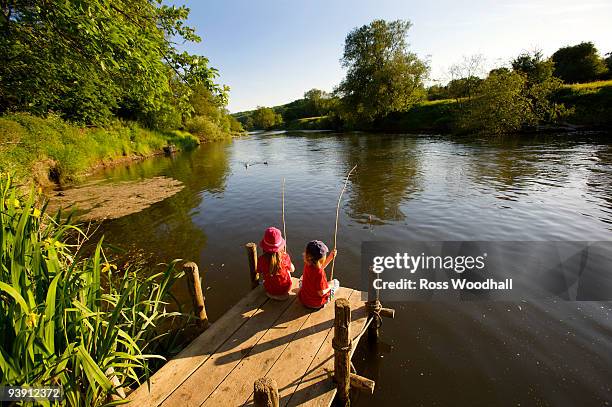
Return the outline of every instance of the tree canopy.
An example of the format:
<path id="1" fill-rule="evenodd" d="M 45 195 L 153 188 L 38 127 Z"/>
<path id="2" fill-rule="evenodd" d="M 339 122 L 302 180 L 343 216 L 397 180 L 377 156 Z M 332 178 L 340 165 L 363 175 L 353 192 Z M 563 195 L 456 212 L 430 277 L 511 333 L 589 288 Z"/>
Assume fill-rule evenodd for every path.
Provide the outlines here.
<path id="1" fill-rule="evenodd" d="M 267 107 L 263 107 L 259 106 L 251 115 L 252 122 L 251 124 L 253 128 L 267 130 L 279 125 L 283 123 L 282 116 L 271 108 Z"/>
<path id="2" fill-rule="evenodd" d="M 428 73 L 428 66 L 413 53 L 408 51 L 406 36 L 411 25 L 409 21 L 397 20 L 388 22 L 384 20 L 374 20 L 369 24 L 352 30 L 346 37 L 342 64 L 347 70 L 346 76 L 339 86 L 338 91 L 347 109 L 345 113 L 348 119 L 369 123 L 392 112 L 405 110 L 425 97 L 423 82 Z"/>
<path id="3" fill-rule="evenodd" d="M 153 0 L 112 1 L 102 0 L 85 1 L 79 0 L 52 1 L 34 0 L 16 0 L 2 3 L 0 17 L 0 51 L 4 60 L 0 67 L 0 112 L 21 110 L 43 115 L 53 111 L 73 121 L 85 124 L 103 124 L 114 115 L 140 120 L 152 126 L 163 126 L 170 122 L 175 122 L 191 111 L 189 100 L 193 87 L 201 84 L 225 98 L 225 90 L 214 84 L 217 71 L 209 66 L 207 58 L 178 51 L 176 41 L 201 41 L 194 31 L 184 23 L 190 11 L 185 7 L 168 6 Z"/>
<path id="4" fill-rule="evenodd" d="M 511 62 L 512 67 L 514 71 L 520 72 L 526 75 L 529 82 L 534 83 L 541 83 L 549 79 L 553 76 L 554 62 L 550 59 L 545 59 L 541 51 L 538 50 L 531 53 L 527 52 L 522 53 Z"/>
<path id="5" fill-rule="evenodd" d="M 592 42 L 584 42 L 577 45 L 564 47 L 556 51 L 552 56 L 552 60 L 554 63 L 554 75 L 567 83 L 580 83 L 592 81 L 599 79 L 607 72 L 607 68 L 604 62 L 598 53 L 598 51 Z"/>

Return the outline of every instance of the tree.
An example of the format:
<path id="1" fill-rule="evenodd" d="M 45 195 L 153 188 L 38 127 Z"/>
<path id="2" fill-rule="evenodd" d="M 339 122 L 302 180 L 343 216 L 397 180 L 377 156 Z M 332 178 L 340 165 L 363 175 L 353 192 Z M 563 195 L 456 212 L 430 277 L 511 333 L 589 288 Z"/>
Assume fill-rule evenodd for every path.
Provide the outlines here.
<path id="1" fill-rule="evenodd" d="M 314 88 L 304 93 L 304 98 L 306 101 L 306 113 L 301 117 L 308 117 L 319 116 L 327 114 L 329 109 L 329 103 L 330 95 L 326 92 L 319 89 Z"/>
<path id="2" fill-rule="evenodd" d="M 495 135 L 519 130 L 524 124 L 534 122 L 528 99 L 525 95 L 527 83 L 526 76 L 515 72 L 494 73 L 481 83 L 477 92 L 478 96 L 470 103 L 467 114 L 460 120 L 459 127 L 465 131 L 486 133 Z"/>
<path id="3" fill-rule="evenodd" d="M 405 110 L 424 98 L 425 92 L 423 82 L 428 73 L 428 66 L 413 53 L 408 51 L 408 45 L 406 41 L 407 32 L 412 24 L 408 21 L 397 20 L 389 22 L 382 20 L 374 20 L 369 24 L 352 30 L 346 37 L 342 64 L 347 70 L 346 76 L 338 87 L 338 92 L 343 99 L 347 119 L 369 123 L 391 112 Z"/>
<path id="4" fill-rule="evenodd" d="M 438 100 L 446 99 L 450 98 L 450 95 L 449 95 L 446 87 L 439 84 L 434 84 L 427 89 L 427 99 L 431 101 Z"/>
<path id="5" fill-rule="evenodd" d="M 523 52 L 511 62 L 512 69 L 528 76 L 526 77 L 530 83 L 541 83 L 547 81 L 553 76 L 554 62 L 549 59 L 544 59 L 541 51 L 537 50 L 531 53 L 527 52 Z"/>
<path id="6" fill-rule="evenodd" d="M 559 81 L 553 77 L 541 83 L 529 84 L 528 76 L 521 72 L 506 70 L 498 70 L 491 73 L 476 89 L 476 95 L 468 105 L 467 111 L 459 120 L 458 126 L 460 130 L 471 132 L 480 132 L 495 135 L 517 131 L 526 126 L 534 126 L 540 123 L 554 121 L 566 113 L 564 106 L 551 102 L 551 95 L 557 88 Z"/>
<path id="7" fill-rule="evenodd" d="M 473 95 L 475 90 L 482 81 L 482 79 L 478 77 L 474 76 L 464 78 L 456 79 L 451 80 L 447 85 L 447 90 L 449 97 L 457 99 L 464 98 L 471 99 Z"/>
<path id="8" fill-rule="evenodd" d="M 0 54 L 4 57 L 0 69 L 0 112 L 21 110 L 43 115 L 53 110 L 68 119 L 85 124 L 105 124 L 115 113 L 127 118 L 134 118 L 155 126 L 169 120 L 174 120 L 190 110 L 189 98 L 193 85 L 202 84 L 221 94 L 223 90 L 215 85 L 216 70 L 209 67 L 207 58 L 177 51 L 175 44 L 181 41 L 200 41 L 193 29 L 185 25 L 189 11 L 186 7 L 166 6 L 157 1 L 139 0 L 130 1 L 120 0 L 111 2 L 99 0 L 85 2 L 78 0 L 54 1 L 32 0 L 17 0 L 3 3 L 0 9 Z"/>
<path id="9" fill-rule="evenodd" d="M 447 87 L 450 96 L 457 99 L 464 98 L 471 99 L 475 90 L 482 80 L 483 70 L 485 59 L 481 54 L 476 54 L 469 56 L 464 56 L 461 62 L 453 65 L 450 67 L 449 72 L 451 79 Z"/>
<path id="10" fill-rule="evenodd" d="M 596 80 L 602 77 L 607 71 L 606 66 L 600 57 L 596 48 L 592 42 L 584 42 L 577 45 L 564 47 L 559 49 L 551 56 L 554 63 L 554 75 L 567 83 L 582 83 Z"/>
<path id="11" fill-rule="evenodd" d="M 606 66 L 608 70 L 608 77 L 612 77 L 612 52 L 608 53 L 607 52 L 605 60 Z"/>
<path id="12" fill-rule="evenodd" d="M 281 115 L 275 112 L 272 108 L 264 107 L 259 107 L 252 113 L 252 124 L 255 129 L 260 129 L 267 130 L 284 123 Z"/>
<path id="13" fill-rule="evenodd" d="M 525 96 L 529 99 L 529 105 L 534 117 L 537 122 L 553 122 L 557 120 L 566 113 L 565 107 L 561 104 L 557 104 L 551 101 L 551 96 L 562 87 L 562 81 L 553 76 L 554 64 L 551 59 L 544 59 L 541 51 L 535 51 L 531 53 L 525 52 L 514 59 L 511 64 L 514 71 L 525 76 L 526 80 Z"/>

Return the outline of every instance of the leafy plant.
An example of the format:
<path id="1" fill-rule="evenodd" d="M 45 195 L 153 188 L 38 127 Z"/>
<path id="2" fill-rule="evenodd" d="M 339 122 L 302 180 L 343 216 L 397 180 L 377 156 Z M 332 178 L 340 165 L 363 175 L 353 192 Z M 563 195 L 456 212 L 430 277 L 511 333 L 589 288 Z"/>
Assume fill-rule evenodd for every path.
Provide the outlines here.
<path id="1" fill-rule="evenodd" d="M 75 406 L 105 405 L 120 388 L 139 383 L 151 374 L 151 363 L 174 344 L 168 325 L 175 318 L 182 317 L 181 311 L 169 312 L 165 309 L 173 298 L 170 290 L 182 273 L 175 270 L 177 260 L 167 265 L 164 271 L 149 275 L 146 270 L 128 269 L 121 271 L 107 260 L 100 240 L 90 258 L 80 258 L 80 243 L 85 236 L 82 231 L 58 215 L 51 217 L 45 213 L 45 205 L 39 206 L 40 198 L 35 192 L 20 198 L 8 175 L 1 175 L 0 180 L 0 324 L 2 331 L 0 338 L 0 384 L 5 385 L 63 385 L 67 404 Z"/>

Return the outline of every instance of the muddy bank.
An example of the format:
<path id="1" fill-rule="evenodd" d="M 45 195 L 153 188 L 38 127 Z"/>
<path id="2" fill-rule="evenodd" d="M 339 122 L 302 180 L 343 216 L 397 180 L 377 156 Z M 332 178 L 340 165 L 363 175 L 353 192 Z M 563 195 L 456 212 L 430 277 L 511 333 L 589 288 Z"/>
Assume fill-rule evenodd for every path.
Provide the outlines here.
<path id="1" fill-rule="evenodd" d="M 185 187 L 181 182 L 171 178 L 161 176 L 137 181 L 128 181 L 109 184 L 99 183 L 91 183 L 67 190 L 54 192 L 50 197 L 49 208 L 51 213 L 60 209 L 64 211 L 75 210 L 80 220 L 90 221 L 119 218 L 140 211 L 177 193 Z"/>

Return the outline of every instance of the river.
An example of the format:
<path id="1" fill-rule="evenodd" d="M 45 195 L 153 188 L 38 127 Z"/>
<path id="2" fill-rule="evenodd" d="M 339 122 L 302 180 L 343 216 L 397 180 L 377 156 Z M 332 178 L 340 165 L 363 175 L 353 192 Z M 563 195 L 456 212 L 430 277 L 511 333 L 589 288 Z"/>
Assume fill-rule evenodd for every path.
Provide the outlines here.
<path id="1" fill-rule="evenodd" d="M 257 134 L 227 142 L 207 143 L 196 150 L 171 157 L 157 157 L 130 166 L 113 168 L 94 177 L 106 183 L 165 175 L 185 184 L 183 191 L 140 212 L 103 223 L 102 230 L 108 242 L 124 247 L 143 261 L 153 263 L 178 258 L 197 261 L 204 273 L 208 314 L 214 321 L 250 290 L 244 243 L 259 240 L 267 225 L 281 226 L 281 184 L 284 177 L 288 248 L 300 275 L 302 250 L 307 241 L 320 238 L 331 245 L 337 200 L 345 175 L 355 163 L 359 166 L 350 180 L 341 207 L 336 275 L 344 286 L 359 287 L 360 242 L 370 240 L 610 240 L 612 236 L 612 140 L 593 135 L 553 135 L 492 140 L 421 136 L 301 132 Z M 389 304 L 397 308 L 396 319 L 384 321 L 380 343 L 373 353 L 360 348 L 354 360 L 359 373 L 377 381 L 374 396 L 355 395 L 355 405 L 509 405 L 608 406 L 612 397 L 612 304 L 608 302 L 482 302 L 451 304 L 418 302 Z"/>

